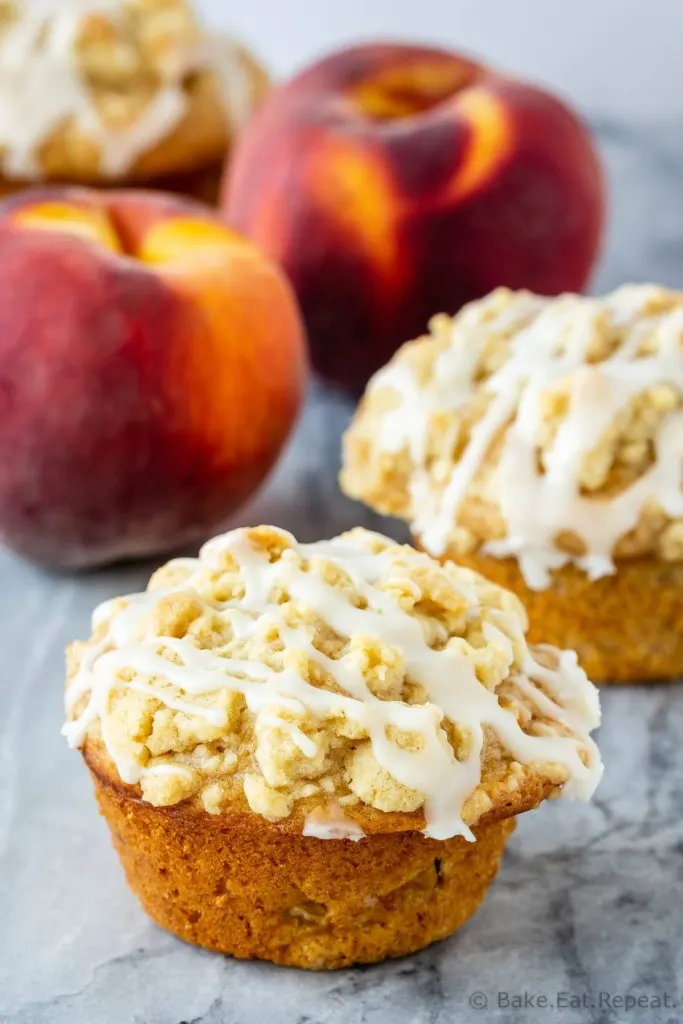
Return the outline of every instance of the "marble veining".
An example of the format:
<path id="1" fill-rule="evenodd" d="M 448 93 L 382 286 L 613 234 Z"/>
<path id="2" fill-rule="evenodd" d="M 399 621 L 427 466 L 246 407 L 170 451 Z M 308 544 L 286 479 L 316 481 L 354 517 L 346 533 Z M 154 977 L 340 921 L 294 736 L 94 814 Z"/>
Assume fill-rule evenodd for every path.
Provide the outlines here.
<path id="1" fill-rule="evenodd" d="M 310 974 L 257 963 L 241 963 L 188 947 L 150 924 L 127 889 L 104 824 L 98 817 L 86 773 L 58 734 L 62 719 L 62 648 L 70 637 L 86 634 L 91 607 L 113 594 L 138 589 L 149 575 L 150 564 L 119 567 L 77 578 L 44 574 L 0 551 L 0 634 L 6 655 L 0 669 L 0 1024 L 260 1024 L 267 1019 L 282 1024 L 517 1024 L 678 1024 L 683 1014 L 683 685 L 603 689 L 604 723 L 599 735 L 606 773 L 593 804 L 549 804 L 521 818 L 498 877 L 478 914 L 457 936 L 416 956 L 379 966 L 327 974 Z M 612 186 L 612 224 L 594 289 L 603 292 L 627 280 L 651 279 L 679 287 L 683 277 L 683 144 L 678 126 L 633 130 L 623 122 L 596 123 Z M 357 524 L 378 526 L 378 519 L 338 494 L 339 435 L 352 411 L 347 400 L 313 387 L 304 417 L 285 457 L 269 484 L 232 525 L 272 520 L 307 542 Z M 649 1005 L 627 1010 L 618 997 L 646 997 Z M 382 521 L 382 530 L 403 538 L 403 527 Z M 33 628 L 39 615 L 42 629 L 37 639 Z M 539 995 L 556 1006 L 538 1005 Z"/>

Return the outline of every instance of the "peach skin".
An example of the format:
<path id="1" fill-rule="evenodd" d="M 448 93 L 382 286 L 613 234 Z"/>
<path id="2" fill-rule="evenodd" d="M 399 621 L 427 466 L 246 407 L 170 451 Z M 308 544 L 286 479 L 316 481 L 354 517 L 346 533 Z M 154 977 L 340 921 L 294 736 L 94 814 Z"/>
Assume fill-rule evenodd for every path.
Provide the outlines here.
<path id="1" fill-rule="evenodd" d="M 603 219 L 603 178 L 588 131 L 565 105 L 546 93 L 445 50 L 398 44 L 357 45 L 327 57 L 273 92 L 245 132 L 223 184 L 222 204 L 227 220 L 281 264 L 294 284 L 306 322 L 314 368 L 324 378 L 357 392 L 405 339 L 418 335 L 431 315 L 439 311 L 453 312 L 501 284 L 548 294 L 584 287 L 599 246 Z"/>
<path id="2" fill-rule="evenodd" d="M 0 206 L 0 496 L 0 539 L 16 552 L 49 567 L 80 567 L 173 548 L 212 532 L 260 482 L 274 462 L 296 418 L 303 395 L 306 367 L 303 331 L 294 295 L 282 274 L 258 250 L 198 204 L 157 193 L 125 191 L 102 193 L 80 189 L 39 189 L 7 199 Z"/>

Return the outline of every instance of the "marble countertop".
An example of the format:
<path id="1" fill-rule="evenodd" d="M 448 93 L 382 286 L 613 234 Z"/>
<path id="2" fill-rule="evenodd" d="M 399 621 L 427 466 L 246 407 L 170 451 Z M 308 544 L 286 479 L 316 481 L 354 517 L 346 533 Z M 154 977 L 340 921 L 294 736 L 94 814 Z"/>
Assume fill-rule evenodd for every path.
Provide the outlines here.
<path id="1" fill-rule="evenodd" d="M 49 576 L 0 552 L 0 1016 L 2 1024 L 256 1024 L 444 1024 L 484 1022 L 657 1022 L 683 1022 L 683 686 L 657 685 L 603 689 L 604 721 L 599 738 L 607 770 L 593 804 L 555 802 L 521 818 L 499 876 L 478 913 L 458 935 L 420 954 L 376 967 L 315 974 L 232 960 L 191 948 L 152 925 L 127 889 L 79 759 L 59 735 L 62 718 L 62 650 L 68 639 L 86 635 L 92 605 L 112 595 L 141 588 L 151 565 L 120 567 L 80 577 Z M 683 273 L 683 148 L 678 131 L 631 130 L 619 121 L 596 124 L 612 183 L 612 225 L 595 287 L 603 291 L 625 280 L 654 279 L 680 286 Z M 273 521 L 310 540 L 359 523 L 376 524 L 372 517 L 339 495 L 336 485 L 340 433 L 351 411 L 347 401 L 313 388 L 306 412 L 283 461 L 260 496 L 240 514 L 239 522 Z"/>

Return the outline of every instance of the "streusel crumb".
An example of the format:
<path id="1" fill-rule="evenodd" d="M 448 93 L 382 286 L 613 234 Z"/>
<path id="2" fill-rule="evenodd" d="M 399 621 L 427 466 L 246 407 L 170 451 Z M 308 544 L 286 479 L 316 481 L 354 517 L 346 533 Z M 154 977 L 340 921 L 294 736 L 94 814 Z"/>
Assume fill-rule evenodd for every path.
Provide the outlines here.
<path id="1" fill-rule="evenodd" d="M 558 786 L 573 779 L 580 787 L 595 781 L 597 754 L 587 732 L 598 722 L 596 693 L 568 655 L 529 650 L 524 637 L 527 619 L 516 597 L 472 572 L 360 529 L 316 545 L 300 545 L 285 531 L 262 527 L 234 532 L 207 544 L 198 559 L 175 560 L 154 574 L 146 593 L 110 602 L 96 612 L 93 638 L 70 646 L 67 735 L 75 745 L 90 741 L 103 745 L 124 782 L 139 783 L 145 801 L 163 806 L 194 797 L 213 815 L 242 792 L 253 812 L 274 820 L 288 816 L 298 801 L 361 802 L 384 813 L 422 810 L 441 827 L 461 810 L 464 829 L 490 807 L 494 789 L 522 757 Z M 440 805 L 451 771 L 454 805 Z"/>
<path id="2" fill-rule="evenodd" d="M 200 170 L 221 159 L 234 135 L 264 93 L 268 76 L 244 48 L 226 37 L 210 33 L 201 25 L 189 0 L 66 0 L 47 5 L 33 0 L 0 0 L 0 62 L 5 70 L 0 85 L 0 164 L 4 178 L 16 182 L 31 180 L 100 184 L 112 180 L 144 180 Z"/>
<path id="3" fill-rule="evenodd" d="M 175 73 L 180 61 L 186 61 L 187 55 L 197 49 L 202 39 L 202 32 L 189 4 L 184 0 L 123 0 L 117 5 L 112 3 L 109 10 L 94 5 L 91 12 L 84 5 L 73 44 L 73 50 L 77 68 L 99 115 L 106 126 L 113 128 L 126 128 L 136 120 L 165 81 Z M 0 0 L 0 37 L 14 26 L 28 0 Z"/>
<path id="4" fill-rule="evenodd" d="M 683 495 L 680 490 L 680 460 L 683 453 L 683 293 L 646 285 L 625 287 L 601 299 L 567 295 L 553 300 L 500 288 L 452 318 L 440 314 L 430 322 L 430 335 L 407 344 L 370 384 L 344 442 L 343 490 L 381 512 L 406 519 L 424 546 L 434 554 L 471 552 L 482 546 L 498 557 L 515 556 L 530 587 L 547 586 L 547 571 L 573 559 L 593 577 L 613 570 L 611 559 L 655 554 L 668 562 L 683 559 Z"/>

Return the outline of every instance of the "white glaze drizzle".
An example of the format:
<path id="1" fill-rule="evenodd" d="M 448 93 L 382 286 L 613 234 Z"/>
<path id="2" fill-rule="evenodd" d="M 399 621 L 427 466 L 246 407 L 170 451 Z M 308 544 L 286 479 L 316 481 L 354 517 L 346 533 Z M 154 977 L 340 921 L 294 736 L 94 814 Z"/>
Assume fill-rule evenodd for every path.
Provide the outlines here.
<path id="1" fill-rule="evenodd" d="M 99 719 L 103 741 L 124 782 L 137 783 L 142 775 L 140 764 L 119 750 L 107 727 L 107 713 L 111 692 L 129 686 L 153 696 L 167 706 L 190 711 L 217 725 L 225 724 L 224 712 L 201 703 L 202 696 L 224 688 L 242 693 L 250 712 L 308 711 L 320 720 L 341 713 L 367 730 L 377 762 L 396 780 L 425 795 L 425 834 L 440 839 L 458 834 L 474 838 L 461 816 L 464 802 L 480 783 L 484 727 L 492 727 L 512 757 L 523 764 L 556 763 L 565 766 L 570 777 L 562 792 L 588 800 L 597 785 L 602 769 L 597 748 L 588 733 L 599 724 L 599 697 L 570 652 L 556 652 L 557 669 L 547 669 L 525 644 L 518 617 L 498 611 L 497 622 L 485 622 L 488 638 L 501 640 L 512 667 L 512 637 L 523 645 L 522 681 L 527 694 L 544 715 L 567 726 L 573 736 L 531 736 L 521 729 L 513 713 L 500 705 L 496 696 L 477 680 L 472 663 L 454 648 L 433 649 L 427 644 L 421 622 L 402 609 L 393 595 L 374 586 L 390 566 L 390 551 L 372 552 L 354 536 L 313 544 L 298 544 L 291 535 L 278 531 L 290 546 L 275 563 L 251 544 L 247 530 L 236 530 L 207 542 L 197 560 L 182 560 L 185 568 L 192 566 L 192 575 L 178 587 L 128 596 L 124 609 L 117 612 L 109 601 L 94 612 L 94 625 L 109 621 L 105 637 L 85 653 L 79 670 L 66 691 L 67 722 L 62 730 L 72 746 L 82 746 L 90 726 Z M 216 612 L 245 636 L 276 628 L 285 646 L 302 651 L 332 674 L 343 694 L 317 688 L 291 667 L 277 672 L 261 662 L 222 657 L 184 640 L 140 634 L 145 614 L 166 592 L 196 593 L 202 568 L 218 568 L 226 551 L 237 561 L 246 590 L 243 599 L 224 602 Z M 425 686 L 429 702 L 420 706 L 380 699 L 369 690 L 353 651 L 333 660 L 314 648 L 308 629 L 287 625 L 283 606 L 270 599 L 275 587 L 286 589 L 291 599 L 313 609 L 339 636 L 369 635 L 402 651 L 408 676 Z M 310 561 L 316 558 L 332 563 L 345 572 L 368 607 L 356 608 L 343 591 L 325 582 Z M 457 761 L 441 724 L 444 716 L 470 732 L 473 741 L 466 759 Z M 425 741 L 420 751 L 403 750 L 386 735 L 391 725 L 401 730 L 420 733 Z M 160 645 L 179 655 L 183 663 L 177 665 L 157 653 Z M 119 674 L 123 668 L 131 669 L 145 681 L 124 682 Z M 89 693 L 86 707 L 73 719 L 77 702 Z M 413 551 L 411 559 L 429 558 Z M 541 682 L 544 692 L 528 680 Z"/>
<path id="2" fill-rule="evenodd" d="M 576 479 L 583 456 L 593 449 L 607 428 L 635 396 L 658 383 L 672 384 L 683 391 L 683 307 L 643 320 L 652 286 L 626 286 L 601 300 L 569 295 L 553 300 L 519 292 L 511 306 L 485 320 L 486 300 L 469 306 L 455 319 L 450 346 L 438 356 L 428 383 L 420 384 L 407 362 L 395 361 L 375 375 L 368 389 L 391 388 L 399 395 L 400 403 L 383 416 L 376 440 L 382 450 L 396 454 L 407 447 L 415 468 L 411 485 L 414 531 L 427 551 L 437 556 L 444 554 L 463 499 L 487 455 L 492 440 L 505 430 L 497 478 L 497 499 L 508 530 L 505 538 L 485 545 L 483 551 L 496 557 L 516 556 L 528 587 L 541 590 L 550 585 L 550 571 L 573 561 L 593 579 L 614 572 L 613 550 L 617 542 L 635 527 L 646 504 L 652 500 L 671 518 L 683 517 L 683 414 L 677 411 L 665 417 L 655 440 L 655 462 L 645 474 L 622 493 L 610 498 L 583 496 Z M 479 389 L 492 397 L 488 409 L 472 429 L 468 443 L 442 490 L 434 487 L 427 468 L 427 441 L 430 418 L 436 411 L 461 409 Z M 536 438 L 541 419 L 539 400 L 542 393 L 560 382 L 569 384 L 569 411 L 558 430 L 543 473 L 538 470 Z M 630 325 L 624 344 L 602 363 L 585 361 L 596 319 L 606 314 L 615 326 Z M 477 365 L 491 332 L 514 328 L 509 359 L 483 383 L 476 382 Z M 563 531 L 573 531 L 584 540 L 586 553 L 578 558 L 556 546 L 556 537 Z M 645 325 L 659 333 L 657 352 L 638 355 Z"/>
<path id="3" fill-rule="evenodd" d="M 342 808 L 336 803 L 333 803 L 317 808 L 306 815 L 302 835 L 327 840 L 348 839 L 352 841 L 359 841 L 367 835 L 358 824 L 344 814 Z"/>
<path id="4" fill-rule="evenodd" d="M 225 36 L 212 36 L 205 37 L 198 50 L 197 64 L 212 68 L 217 77 L 231 129 L 236 134 L 240 132 L 253 112 L 254 102 L 251 78 L 245 67 L 239 48 L 234 41 Z"/>
<path id="5" fill-rule="evenodd" d="M 148 767 L 142 769 L 142 777 L 158 776 L 165 775 L 176 775 L 188 778 L 192 777 L 193 773 L 191 768 L 178 763 L 161 763 Z"/>
<path id="6" fill-rule="evenodd" d="M 125 174 L 135 161 L 173 131 L 188 109 L 183 80 L 188 73 L 199 68 L 212 68 L 218 78 L 228 119 L 234 128 L 240 127 L 250 111 L 251 91 L 237 48 L 230 40 L 207 37 L 195 46 L 182 48 L 165 69 L 165 78 L 140 116 L 128 127 L 118 130 L 103 123 L 77 65 L 76 42 L 84 18 L 97 13 L 115 24 L 125 15 L 125 0 L 20 0 L 16 19 L 0 39 L 0 139 L 2 173 L 13 179 L 40 179 L 39 149 L 61 125 L 72 119 L 98 146 L 100 154 L 100 170 L 104 177 L 115 179 Z"/>

